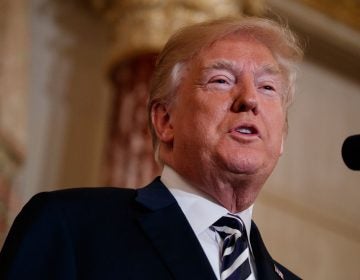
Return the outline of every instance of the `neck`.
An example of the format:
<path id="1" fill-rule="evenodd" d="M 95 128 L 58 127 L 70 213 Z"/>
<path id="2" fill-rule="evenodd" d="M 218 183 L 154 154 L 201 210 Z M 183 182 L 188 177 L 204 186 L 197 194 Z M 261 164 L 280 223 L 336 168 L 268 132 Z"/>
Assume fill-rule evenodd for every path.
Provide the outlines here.
<path id="1" fill-rule="evenodd" d="M 198 191 L 204 194 L 212 200 L 226 208 L 229 212 L 234 213 L 240 212 L 248 208 L 253 204 L 265 181 L 265 179 L 261 180 L 262 176 L 257 175 L 233 174 L 232 173 L 226 174 L 218 174 L 201 172 L 198 170 L 185 170 L 177 169 L 170 165 L 170 167 L 180 175 L 186 182 L 194 187 Z"/>
<path id="2" fill-rule="evenodd" d="M 248 178 L 236 178 L 236 180 L 228 181 L 216 181 L 212 180 L 212 186 L 209 182 L 207 185 L 208 186 L 204 191 L 215 200 L 220 204 L 224 206 L 229 212 L 234 213 L 240 212 L 250 207 L 254 202 L 257 196 L 261 189 L 262 184 L 256 183 L 252 180 Z"/>

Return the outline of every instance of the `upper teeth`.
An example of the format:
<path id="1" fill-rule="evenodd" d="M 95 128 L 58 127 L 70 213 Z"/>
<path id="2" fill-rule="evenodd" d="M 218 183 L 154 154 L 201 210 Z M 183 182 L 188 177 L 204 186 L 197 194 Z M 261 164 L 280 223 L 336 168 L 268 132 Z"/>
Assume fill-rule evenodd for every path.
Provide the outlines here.
<path id="1" fill-rule="evenodd" d="M 246 134 L 251 134 L 252 133 L 250 129 L 248 128 L 241 128 L 237 129 L 238 132 Z"/>

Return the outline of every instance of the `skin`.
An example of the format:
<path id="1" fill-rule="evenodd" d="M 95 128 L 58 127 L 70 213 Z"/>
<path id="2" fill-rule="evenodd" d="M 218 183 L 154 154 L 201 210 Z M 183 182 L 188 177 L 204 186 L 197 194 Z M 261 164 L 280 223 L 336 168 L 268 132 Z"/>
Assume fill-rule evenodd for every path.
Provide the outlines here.
<path id="1" fill-rule="evenodd" d="M 254 39 L 247 37 L 237 38 L 233 36 L 216 42 L 206 49 L 201 51 L 195 58 L 188 63 L 177 93 L 176 99 L 171 105 L 157 104 L 152 107 L 152 120 L 160 142 L 160 158 L 192 185 L 212 198 L 231 212 L 238 212 L 247 208 L 253 203 L 266 180 L 273 170 L 282 152 L 285 122 L 286 115 L 282 106 L 283 78 L 276 61 L 267 47 Z"/>

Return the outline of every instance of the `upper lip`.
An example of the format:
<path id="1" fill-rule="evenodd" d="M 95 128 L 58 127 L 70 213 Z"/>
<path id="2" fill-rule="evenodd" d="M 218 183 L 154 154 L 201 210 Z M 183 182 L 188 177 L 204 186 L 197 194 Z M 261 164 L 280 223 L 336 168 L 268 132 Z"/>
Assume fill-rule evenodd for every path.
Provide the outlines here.
<path id="1" fill-rule="evenodd" d="M 260 131 L 256 125 L 251 123 L 242 123 L 238 125 L 232 128 L 231 128 L 229 132 L 237 132 L 242 133 L 239 131 L 243 129 L 248 130 L 251 132 L 251 135 L 256 135 L 260 136 Z"/>

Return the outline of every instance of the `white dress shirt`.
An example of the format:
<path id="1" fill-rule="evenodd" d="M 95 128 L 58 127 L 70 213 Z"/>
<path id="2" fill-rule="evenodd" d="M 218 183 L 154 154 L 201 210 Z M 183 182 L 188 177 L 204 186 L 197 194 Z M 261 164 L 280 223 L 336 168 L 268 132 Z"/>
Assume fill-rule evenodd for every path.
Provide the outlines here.
<path id="1" fill-rule="evenodd" d="M 210 263 L 217 278 L 220 279 L 220 251 L 221 241 L 219 236 L 216 232 L 211 230 L 210 226 L 220 218 L 228 213 L 228 210 L 214 201 L 211 197 L 191 186 L 171 168 L 165 165 L 161 176 L 161 180 L 175 198 L 192 228 L 202 247 Z M 252 214 L 253 205 L 247 209 L 239 213 L 234 213 L 242 219 L 245 225 L 249 241 L 250 239 L 250 234 Z M 256 275 L 254 260 L 251 254 L 250 259 L 250 265 L 254 275 Z"/>

